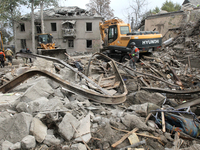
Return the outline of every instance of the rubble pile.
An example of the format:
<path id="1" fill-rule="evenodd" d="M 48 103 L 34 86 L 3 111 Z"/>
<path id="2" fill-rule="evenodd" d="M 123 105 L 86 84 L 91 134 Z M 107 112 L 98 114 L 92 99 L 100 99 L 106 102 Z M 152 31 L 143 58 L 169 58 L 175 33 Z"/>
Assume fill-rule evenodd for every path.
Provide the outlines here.
<path id="1" fill-rule="evenodd" d="M 167 53 L 171 52 L 171 55 L 173 55 L 174 59 L 184 63 L 185 64 L 190 62 L 187 61 L 191 61 L 190 65 L 194 68 L 199 68 L 199 58 L 198 60 L 200 53 L 199 54 L 200 48 L 200 41 L 199 37 L 200 33 L 200 27 L 199 29 L 200 23 L 200 19 L 196 19 L 198 20 L 195 22 L 191 22 L 187 23 L 182 27 L 178 36 L 174 38 L 169 39 L 169 41 L 167 41 L 164 50 L 164 52 L 168 52 Z M 165 42 L 164 43 L 165 45 Z M 171 51 L 172 50 L 174 51 Z"/>
<path id="2" fill-rule="evenodd" d="M 194 74 L 200 71 L 196 68 L 185 70 L 186 65 L 174 59 L 172 49 L 164 55 L 163 51 L 159 52 L 154 52 L 152 56 L 144 56 L 141 62 L 137 63 L 137 70 L 127 69 L 130 68 L 118 63 L 118 68 L 128 89 L 127 100 L 123 103 L 115 105 L 109 105 L 94 101 L 68 90 L 58 83 L 46 77 L 35 76 L 22 83 L 7 93 L 0 95 L 0 133 L 1 149 L 39 149 L 78 149 L 82 150 L 91 149 L 128 149 L 136 147 L 142 149 L 195 149 L 199 147 L 198 133 L 191 134 L 180 128 L 175 128 L 175 124 L 172 123 L 172 128 L 170 131 L 169 119 L 171 114 L 176 118 L 183 119 L 173 113 L 164 112 L 166 119 L 166 127 L 167 131 L 162 132 L 162 125 L 161 108 L 168 111 L 173 111 L 168 106 L 175 107 L 180 105 L 187 99 L 165 94 L 165 92 L 149 92 L 145 90 L 141 90 L 144 86 L 151 87 L 156 87 L 164 89 L 184 90 L 199 88 L 192 82 L 199 83 L 199 78 Z M 86 88 L 98 93 L 100 92 L 94 88 L 92 84 L 87 84 L 84 78 L 80 78 L 76 73 L 60 64 L 37 58 L 31 66 L 15 68 L 1 74 L 1 80 L 3 85 L 10 80 L 30 69 L 44 69 L 70 82 L 70 84 L 75 84 L 81 88 Z M 116 73 L 112 71 L 112 66 L 110 62 L 106 62 L 93 57 L 89 78 L 107 90 L 114 95 L 120 94 L 120 90 L 113 86 L 116 82 L 112 81 Z M 86 72 L 89 59 L 80 58 L 84 74 Z M 73 61 L 67 62 L 75 67 Z M 195 126 L 191 120 L 186 120 L 190 123 Z M 198 107 L 195 108 L 193 112 L 197 112 Z M 194 97 L 199 97 L 198 92 Z M 176 77 L 180 77 L 178 81 Z"/>
<path id="3" fill-rule="evenodd" d="M 34 76 L 17 86 L 8 92 L 0 94 L 0 141 L 2 150 L 13 149 L 36 149 L 40 150 L 49 149 L 78 149 L 82 150 L 91 149 L 134 149 L 138 148 L 143 149 L 179 149 L 188 150 L 199 149 L 199 108 L 200 99 L 199 101 L 200 72 L 198 62 L 200 46 L 199 34 L 199 22 L 186 24 L 180 33 L 179 36 L 164 43 L 163 48 L 159 51 L 154 51 L 151 55 L 147 56 L 143 55 L 137 65 L 136 71 L 128 67 L 127 63 L 122 64 L 115 62 L 128 91 L 125 102 L 114 104 L 105 104 L 101 101 L 94 101 L 89 98 L 91 93 L 100 94 L 116 97 L 124 92 L 120 87 L 121 83 L 116 79 L 116 72 L 112 63 L 95 57 L 89 63 L 89 58 L 70 59 L 66 63 L 77 68 L 73 71 L 64 65 L 43 59 L 37 58 L 33 63 L 26 66 L 18 65 L 8 68 L 1 69 L 0 78 L 1 85 L 0 89 L 27 71 L 36 69 L 41 70 L 45 70 L 55 75 L 57 79 L 61 78 L 70 85 L 89 93 L 84 96 L 66 88 L 61 84 L 50 78 L 43 76 Z M 88 64 L 91 64 L 88 79 L 77 72 L 80 71 L 86 75 Z M 93 82 L 102 88 L 101 90 L 94 86 Z M 89 78 L 93 81 L 89 83 Z"/>
<path id="4" fill-rule="evenodd" d="M 92 14 L 91 12 L 87 11 L 84 9 L 82 9 L 76 6 L 72 6 L 70 7 L 57 7 L 50 9 L 48 9 L 44 10 L 44 17 L 48 18 L 49 17 L 63 17 L 70 16 L 68 17 L 84 16 L 93 16 L 98 14 Z M 35 18 L 38 19 L 40 18 L 40 11 L 39 11 L 35 13 Z M 30 14 L 25 14 L 27 15 L 22 16 L 22 19 L 25 19 L 30 18 Z"/>

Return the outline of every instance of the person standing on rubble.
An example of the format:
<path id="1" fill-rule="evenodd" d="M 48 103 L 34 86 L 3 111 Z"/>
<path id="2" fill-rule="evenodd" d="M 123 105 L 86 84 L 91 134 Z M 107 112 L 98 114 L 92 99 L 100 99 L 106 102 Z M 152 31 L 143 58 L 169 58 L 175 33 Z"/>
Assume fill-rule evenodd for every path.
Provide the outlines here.
<path id="1" fill-rule="evenodd" d="M 4 68 L 5 64 L 3 63 L 7 60 L 6 59 L 5 55 L 2 49 L 0 49 L 0 59 L 1 65 L 0 63 L 1 68 Z"/>
<path id="2" fill-rule="evenodd" d="M 135 42 L 131 42 L 130 44 L 131 48 L 131 53 L 129 55 L 131 59 L 130 58 L 129 63 L 130 67 L 134 69 L 135 70 L 136 69 L 136 65 L 135 65 L 139 58 L 139 50 L 136 46 Z"/>
<path id="3" fill-rule="evenodd" d="M 31 54 L 32 53 L 28 47 L 26 50 L 26 53 Z M 29 56 L 30 63 L 32 63 L 32 60 Z M 26 64 L 27 62 L 28 57 L 26 60 Z"/>
<path id="4" fill-rule="evenodd" d="M 8 64 L 9 62 L 11 66 L 12 64 L 12 59 L 14 54 L 13 53 L 11 49 L 7 48 L 5 51 L 5 55 L 8 60 Z"/>

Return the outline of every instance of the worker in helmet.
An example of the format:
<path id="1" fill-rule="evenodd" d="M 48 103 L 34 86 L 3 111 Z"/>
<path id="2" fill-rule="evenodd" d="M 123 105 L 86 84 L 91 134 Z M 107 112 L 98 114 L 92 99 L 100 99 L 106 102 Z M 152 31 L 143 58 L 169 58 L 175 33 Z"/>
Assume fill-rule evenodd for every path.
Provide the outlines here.
<path id="1" fill-rule="evenodd" d="M 138 61 L 139 57 L 139 50 L 136 46 L 135 42 L 131 42 L 130 44 L 131 48 L 131 53 L 129 55 L 131 59 L 130 59 L 129 63 L 130 67 L 134 69 L 135 71 L 136 67 L 135 63 Z"/>

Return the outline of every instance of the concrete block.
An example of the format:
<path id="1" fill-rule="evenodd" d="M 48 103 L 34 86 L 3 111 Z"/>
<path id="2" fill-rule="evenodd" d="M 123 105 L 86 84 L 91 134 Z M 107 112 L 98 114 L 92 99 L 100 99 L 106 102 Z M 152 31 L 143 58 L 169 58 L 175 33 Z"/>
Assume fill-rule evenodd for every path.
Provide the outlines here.
<path id="1" fill-rule="evenodd" d="M 23 112 L 23 113 L 16 114 L 11 118 L 5 119 L 2 123 L 1 121 L 0 128 L 0 142 L 3 139 L 7 140 L 13 143 L 20 142 L 25 136 L 29 135 L 30 124 L 31 124 L 32 119 L 32 115 Z"/>
<path id="2" fill-rule="evenodd" d="M 44 106 L 46 106 L 49 101 L 46 97 L 42 97 L 38 98 L 35 100 L 28 103 L 29 107 L 29 108 L 31 111 L 31 113 L 37 112 L 44 111 L 43 108 L 44 110 Z"/>
<path id="3" fill-rule="evenodd" d="M 34 149 L 36 145 L 35 137 L 30 135 L 29 135 L 25 137 L 24 137 L 21 142 L 21 145 L 22 149 Z"/>
<path id="4" fill-rule="evenodd" d="M 38 99 L 36 98 L 45 97 L 47 98 L 54 93 L 54 91 L 50 85 L 48 84 L 46 80 L 41 80 L 43 81 L 40 81 L 33 85 L 32 87 L 28 88 L 24 94 L 20 99 L 21 102 L 28 102 Z"/>
<path id="5" fill-rule="evenodd" d="M 47 134 L 47 126 L 42 123 L 38 118 L 33 118 L 31 125 L 30 132 L 33 136 L 35 136 L 36 141 L 40 143 L 42 143 L 44 140 Z"/>
<path id="6" fill-rule="evenodd" d="M 6 140 L 6 142 L 5 140 L 2 144 L 2 150 L 10 150 L 10 147 L 13 146 L 13 143 L 10 142 Z"/>
<path id="7" fill-rule="evenodd" d="M 133 100 L 131 101 L 135 104 L 143 104 L 149 102 L 147 103 L 152 103 L 157 105 L 160 106 L 163 102 L 165 98 L 162 94 L 158 93 L 151 93 L 141 90 L 142 91 L 138 91 L 135 96 Z"/>
<path id="8" fill-rule="evenodd" d="M 58 127 L 59 127 L 59 132 L 66 140 L 70 141 L 74 136 L 75 131 L 74 128 L 77 128 L 80 124 L 78 120 L 70 113 L 66 113 L 66 114 L 63 119 L 61 123 L 60 123 Z"/>
<path id="9" fill-rule="evenodd" d="M 90 123 L 90 115 L 87 115 L 86 117 L 81 120 L 80 121 L 80 125 L 77 129 L 78 133 L 75 133 L 75 139 L 76 137 L 75 141 L 80 142 L 81 142 L 83 138 L 84 142 L 88 143 L 90 140 L 92 136 L 91 137 L 90 128 L 91 124 Z M 82 138 L 79 137 L 81 136 Z"/>
<path id="10" fill-rule="evenodd" d="M 20 150 L 21 148 L 21 144 L 22 143 L 18 142 L 14 144 L 9 148 L 12 150 Z"/>
<path id="11" fill-rule="evenodd" d="M 70 149 L 71 150 L 87 150 L 86 146 L 83 144 L 79 143 L 77 144 L 73 144 Z"/>
<path id="12" fill-rule="evenodd" d="M 46 135 L 45 139 L 43 143 L 49 146 L 50 146 L 58 145 L 62 142 L 53 135 Z"/>
<path id="13" fill-rule="evenodd" d="M 52 73 L 55 73 L 55 69 L 53 68 L 55 68 L 53 62 L 54 61 L 45 60 L 47 59 L 39 58 L 37 57 L 33 64 L 37 69 L 42 70 L 46 70 Z"/>
<path id="14" fill-rule="evenodd" d="M 64 68 L 60 70 L 60 74 L 62 78 L 62 79 L 70 81 L 75 81 L 75 72 L 68 68 Z"/>

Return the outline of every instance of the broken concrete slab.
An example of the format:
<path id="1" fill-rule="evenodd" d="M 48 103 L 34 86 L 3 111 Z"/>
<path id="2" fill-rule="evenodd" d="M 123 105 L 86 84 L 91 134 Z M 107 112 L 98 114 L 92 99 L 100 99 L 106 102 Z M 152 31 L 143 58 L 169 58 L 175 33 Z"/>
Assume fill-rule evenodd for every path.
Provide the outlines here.
<path id="1" fill-rule="evenodd" d="M 60 71 L 60 75 L 62 79 L 69 81 L 74 81 L 75 79 L 75 75 L 76 73 L 70 69 L 65 67 L 65 68 Z"/>
<path id="2" fill-rule="evenodd" d="M 61 123 L 60 123 L 58 127 L 59 127 L 59 132 L 66 140 L 70 141 L 74 136 L 75 131 L 74 128 L 76 128 L 77 130 L 77 128 L 80 124 L 80 122 L 70 113 L 66 113 L 66 114 L 63 119 Z"/>
<path id="3" fill-rule="evenodd" d="M 139 130 L 152 132 L 153 130 L 154 132 L 154 129 L 149 127 L 145 124 L 144 120 L 140 120 L 142 119 L 137 116 L 132 114 L 133 115 L 129 114 L 125 114 L 124 117 L 121 118 L 122 121 L 124 125 L 125 125 L 131 130 L 134 128 L 138 128 Z"/>
<path id="4" fill-rule="evenodd" d="M 11 92 L 25 92 L 28 88 L 32 86 L 38 82 L 40 82 L 42 80 L 48 79 L 45 77 L 39 77 L 35 79 L 34 77 L 32 78 L 31 78 L 26 81 L 22 84 L 18 85 L 18 86 L 11 90 Z"/>
<path id="5" fill-rule="evenodd" d="M 12 117 L 9 112 L 5 111 L 3 112 L 1 112 L 0 115 L 0 125 L 1 123 L 2 122 L 6 119 L 8 119 Z"/>
<path id="6" fill-rule="evenodd" d="M 37 57 L 33 64 L 35 66 L 33 67 L 41 70 L 46 70 L 52 73 L 56 73 L 55 72 L 53 61 L 45 60 L 47 59 L 39 58 Z"/>
<path id="7" fill-rule="evenodd" d="M 64 96 L 60 88 L 58 88 L 54 90 L 54 96 L 55 96 L 59 97 L 64 98 Z"/>
<path id="8" fill-rule="evenodd" d="M 70 149 L 71 150 L 87 150 L 86 146 L 84 144 L 80 143 L 76 144 L 73 144 Z"/>
<path id="9" fill-rule="evenodd" d="M 43 110 L 45 106 L 46 106 L 49 101 L 46 97 L 39 97 L 41 98 L 37 98 L 37 99 L 32 101 L 28 103 L 30 112 L 33 113 L 40 112 L 41 111 L 45 111 Z"/>
<path id="10" fill-rule="evenodd" d="M 92 136 L 91 137 L 90 128 L 91 124 L 90 123 L 90 115 L 89 113 L 86 117 L 81 120 L 80 121 L 80 125 L 77 129 L 78 133 L 77 134 L 76 132 L 74 137 L 77 138 L 74 140 L 78 142 L 85 141 L 83 142 L 88 143 L 90 140 Z"/>
<path id="11" fill-rule="evenodd" d="M 3 111 L 7 109 L 13 109 L 13 105 L 12 104 L 16 102 L 16 100 L 20 98 L 21 96 L 21 94 L 19 93 L 8 93 L 4 94 L 0 93 L 1 100 L 0 103 L 0 111 Z"/>
<path id="12" fill-rule="evenodd" d="M 10 147 L 14 146 L 12 145 L 14 144 L 10 142 L 6 140 L 6 142 L 5 140 L 2 144 L 2 148 L 0 149 L 5 150 L 10 150 Z"/>
<path id="13" fill-rule="evenodd" d="M 47 80 L 43 80 L 41 81 L 40 81 L 35 84 L 26 90 L 27 91 L 23 94 L 19 100 L 22 102 L 28 102 L 38 99 L 36 98 L 45 97 L 47 98 L 54 93 L 54 91 L 51 86 L 47 83 Z"/>
<path id="14" fill-rule="evenodd" d="M 47 104 L 43 106 L 45 107 L 41 108 L 41 111 L 68 111 L 68 110 L 63 104 L 64 102 L 59 99 L 61 98 L 57 97 L 53 97 L 55 98 L 50 99 Z"/>
<path id="15" fill-rule="evenodd" d="M 61 142 L 62 141 L 58 139 L 53 135 L 46 135 L 46 136 L 43 143 L 49 146 L 59 145 Z"/>
<path id="16" fill-rule="evenodd" d="M 21 142 L 18 142 L 14 144 L 9 148 L 12 150 L 20 150 L 21 148 Z"/>
<path id="17" fill-rule="evenodd" d="M 19 102 L 16 107 L 16 109 L 18 113 L 25 112 L 31 114 L 32 114 L 32 112 L 29 108 L 29 107 L 28 103 L 24 102 Z"/>
<path id="18" fill-rule="evenodd" d="M 0 125 L 0 140 L 4 139 L 9 141 L 13 143 L 20 142 L 25 136 L 29 135 L 30 124 L 31 124 L 32 119 L 32 115 L 31 115 L 27 113 L 21 112 L 23 113 L 16 114 L 11 118 L 5 119 Z M 24 130 L 21 130 L 22 129 Z"/>
<path id="19" fill-rule="evenodd" d="M 34 136 L 35 136 L 36 141 L 40 143 L 42 143 L 44 140 L 47 134 L 47 126 L 41 122 L 38 118 L 33 118 L 32 121 L 30 129 L 30 133 Z"/>
<path id="20" fill-rule="evenodd" d="M 5 77 L 5 78 L 11 81 L 14 77 L 11 72 L 9 72 L 3 76 Z"/>
<path id="21" fill-rule="evenodd" d="M 151 103 L 155 104 L 159 106 L 162 106 L 160 105 L 164 102 L 165 98 L 162 94 L 158 93 L 151 93 L 141 90 L 142 91 L 138 91 L 133 98 L 132 102 L 135 104 L 143 104 L 148 102 Z"/>
<path id="22" fill-rule="evenodd" d="M 149 114 L 151 110 L 155 110 L 160 108 L 160 107 L 152 103 L 146 103 L 142 104 L 138 104 L 132 105 L 131 106 L 127 108 L 127 110 L 131 110 L 137 113 L 138 114 L 139 114 L 143 117 L 145 117 Z"/>
<path id="23" fill-rule="evenodd" d="M 30 135 L 28 135 L 22 139 L 21 144 L 21 148 L 24 149 L 31 149 L 35 148 L 36 144 L 35 137 Z"/>

